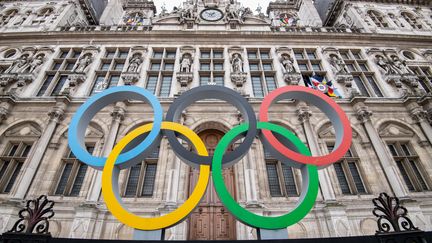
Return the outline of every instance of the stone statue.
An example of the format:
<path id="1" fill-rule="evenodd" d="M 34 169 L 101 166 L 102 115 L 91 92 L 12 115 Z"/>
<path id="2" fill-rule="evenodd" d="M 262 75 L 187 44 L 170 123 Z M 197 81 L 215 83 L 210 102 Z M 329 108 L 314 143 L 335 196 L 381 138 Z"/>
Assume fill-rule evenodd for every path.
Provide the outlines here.
<path id="1" fill-rule="evenodd" d="M 164 4 L 161 8 L 161 13 L 158 15 L 161 17 L 163 17 L 167 15 L 167 10 L 165 5 Z"/>
<path id="2" fill-rule="evenodd" d="M 19 73 L 26 69 L 30 66 L 29 62 L 30 62 L 28 53 L 24 55 L 22 55 L 18 60 L 14 61 L 10 67 L 4 72 L 6 73 Z"/>
<path id="3" fill-rule="evenodd" d="M 232 65 L 233 73 L 242 73 L 244 72 L 243 65 L 243 61 L 240 55 L 241 54 L 235 53 L 233 56 L 232 61 Z"/>
<path id="4" fill-rule="evenodd" d="M 37 68 L 43 64 L 45 55 L 44 54 L 40 54 L 36 56 L 31 62 L 29 68 L 29 73 L 31 73 L 36 70 L 37 70 Z M 25 70 L 21 71 L 24 72 L 24 71 Z"/>
<path id="5" fill-rule="evenodd" d="M 185 54 L 182 59 L 180 67 L 180 72 L 188 73 L 191 72 L 191 67 L 192 63 L 190 54 Z"/>
<path id="6" fill-rule="evenodd" d="M 396 70 L 400 75 L 414 75 L 414 72 L 407 67 L 405 62 L 403 62 L 396 56 L 392 56 L 392 64 Z"/>
<path id="7" fill-rule="evenodd" d="M 141 54 L 137 53 L 136 53 L 130 58 L 129 63 L 129 65 L 127 69 L 127 72 L 135 73 L 139 72 L 139 68 L 141 65 L 143 61 Z"/>
<path id="8" fill-rule="evenodd" d="M 253 14 L 252 10 L 248 7 L 246 8 L 242 8 L 241 11 L 241 20 L 243 21 L 245 20 L 247 16 L 253 16 Z"/>
<path id="9" fill-rule="evenodd" d="M 239 19 L 239 15 L 237 10 L 234 4 L 229 4 L 228 6 L 227 4 L 226 11 L 226 15 L 228 19 Z"/>
<path id="10" fill-rule="evenodd" d="M 386 75 L 398 74 L 397 73 L 393 66 L 388 60 L 388 59 L 380 55 L 377 55 L 376 57 L 376 61 L 377 65 L 385 72 Z"/>
<path id="11" fill-rule="evenodd" d="M 285 71 L 285 73 L 296 73 L 296 70 L 294 66 L 293 61 L 289 54 L 283 54 L 282 57 L 281 63 Z"/>
<path id="12" fill-rule="evenodd" d="M 344 74 L 348 73 L 346 66 L 346 65 L 341 58 L 340 58 L 336 55 L 335 54 L 331 54 L 330 57 L 330 63 L 335 74 Z"/>
<path id="13" fill-rule="evenodd" d="M 72 72 L 79 73 L 84 73 L 86 69 L 92 61 L 92 54 L 88 53 L 89 54 L 85 54 L 76 64 L 72 70 Z"/>

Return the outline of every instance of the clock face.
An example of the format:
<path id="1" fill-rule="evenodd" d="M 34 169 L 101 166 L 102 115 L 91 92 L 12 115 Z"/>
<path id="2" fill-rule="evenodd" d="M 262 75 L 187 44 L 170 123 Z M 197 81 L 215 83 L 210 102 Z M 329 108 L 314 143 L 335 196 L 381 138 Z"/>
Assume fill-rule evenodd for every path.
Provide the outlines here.
<path id="1" fill-rule="evenodd" d="M 212 21 L 212 22 L 221 20 L 224 17 L 223 12 L 218 9 L 206 9 L 201 12 L 201 18 L 207 21 Z"/>

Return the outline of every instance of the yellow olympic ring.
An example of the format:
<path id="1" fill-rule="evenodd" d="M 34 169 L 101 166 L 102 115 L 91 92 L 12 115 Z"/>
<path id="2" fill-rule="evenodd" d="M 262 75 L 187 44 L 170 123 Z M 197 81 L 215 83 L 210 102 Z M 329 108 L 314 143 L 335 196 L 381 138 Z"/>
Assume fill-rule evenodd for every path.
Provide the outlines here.
<path id="1" fill-rule="evenodd" d="M 140 230 L 156 230 L 171 227 L 183 221 L 195 208 L 200 202 L 206 191 L 210 176 L 210 166 L 206 165 L 201 165 L 199 178 L 196 186 L 188 200 L 182 205 L 174 211 L 168 214 L 155 218 L 146 218 L 140 217 L 130 212 L 123 207 L 121 203 L 121 198 L 117 198 L 114 188 L 118 189 L 118 180 L 113 180 L 113 174 L 118 177 L 120 169 L 114 165 L 118 157 L 126 146 L 137 137 L 151 131 L 153 124 L 146 124 L 136 129 L 123 138 L 114 148 L 108 157 L 102 175 L 102 194 L 105 199 L 106 204 L 112 215 L 127 226 Z M 197 134 L 188 128 L 180 124 L 171 122 L 163 122 L 161 128 L 167 130 L 171 130 L 180 133 L 190 140 L 196 149 L 198 154 L 202 156 L 209 156 L 204 143 Z"/>

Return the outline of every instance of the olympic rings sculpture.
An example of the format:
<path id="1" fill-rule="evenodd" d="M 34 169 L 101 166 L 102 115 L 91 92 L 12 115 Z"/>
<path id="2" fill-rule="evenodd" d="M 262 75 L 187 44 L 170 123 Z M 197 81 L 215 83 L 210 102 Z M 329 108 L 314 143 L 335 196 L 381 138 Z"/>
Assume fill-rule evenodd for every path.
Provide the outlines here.
<path id="1" fill-rule="evenodd" d="M 102 170 L 102 193 L 108 209 L 122 223 L 138 230 L 148 231 L 169 228 L 183 221 L 198 205 L 205 193 L 211 176 L 217 193 L 221 201 L 238 220 L 252 227 L 272 230 L 285 228 L 299 222 L 313 209 L 318 193 L 319 187 L 318 170 L 338 161 L 348 150 L 351 145 L 352 131 L 348 118 L 336 102 L 322 93 L 305 87 L 295 86 L 288 86 L 277 89 L 264 98 L 259 114 L 259 122 L 254 111 L 246 99 L 236 92 L 228 88 L 219 86 L 203 86 L 189 90 L 176 99 L 167 112 L 165 122 L 163 118 L 163 109 L 157 98 L 147 90 L 133 86 L 121 86 L 109 89 L 92 97 L 80 107 L 72 119 L 68 134 L 69 147 L 79 160 L 98 170 Z M 129 212 L 123 204 L 119 190 L 118 179 L 120 171 L 134 166 L 146 158 L 160 142 L 163 136 L 167 137 L 175 154 L 185 162 L 201 171 L 195 188 L 187 200 L 175 210 L 165 215 L 154 218 L 144 218 Z M 255 214 L 247 210 L 237 203 L 226 188 L 222 173 L 222 169 L 233 165 L 245 156 L 257 136 L 275 157 L 287 165 L 301 170 L 302 180 L 302 191 L 296 207 L 290 212 L 282 216 L 268 217 Z M 102 108 L 114 102 L 128 99 L 135 99 L 149 103 L 154 110 L 153 122 L 139 127 L 128 134 L 117 143 L 107 158 L 93 156 L 86 151 L 84 143 L 85 131 L 91 120 Z M 316 106 L 328 116 L 336 131 L 336 147 L 329 155 L 313 157 L 305 144 L 291 132 L 285 128 L 269 122 L 269 109 L 271 105 L 283 99 L 295 99 L 305 101 Z M 204 99 L 221 99 L 235 106 L 241 113 L 246 121 L 235 127 L 224 136 L 216 147 L 214 155 L 210 157 L 204 143 L 196 133 L 179 123 L 182 111 L 196 101 Z M 177 138 L 185 140 L 195 148 L 196 154 L 184 148 Z M 227 148 L 234 142 L 242 138 L 242 143 L 231 152 L 226 154 Z M 144 134 L 148 135 L 143 140 L 139 141 Z"/>

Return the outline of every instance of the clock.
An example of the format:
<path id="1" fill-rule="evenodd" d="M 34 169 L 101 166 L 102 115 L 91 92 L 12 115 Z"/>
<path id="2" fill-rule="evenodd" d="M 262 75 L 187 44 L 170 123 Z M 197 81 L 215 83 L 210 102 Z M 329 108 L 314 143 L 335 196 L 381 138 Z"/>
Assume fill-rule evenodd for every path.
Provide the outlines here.
<path id="1" fill-rule="evenodd" d="M 214 8 L 210 8 L 203 10 L 200 15 L 202 19 L 206 20 L 207 21 L 213 22 L 221 20 L 224 16 L 223 12 L 221 10 Z"/>

